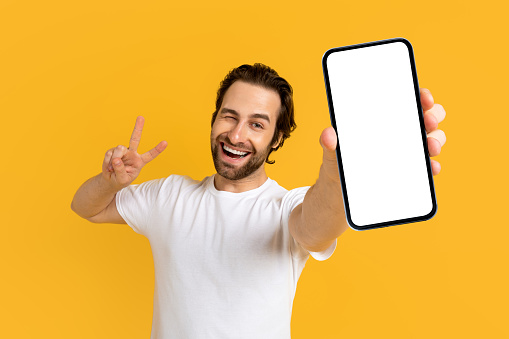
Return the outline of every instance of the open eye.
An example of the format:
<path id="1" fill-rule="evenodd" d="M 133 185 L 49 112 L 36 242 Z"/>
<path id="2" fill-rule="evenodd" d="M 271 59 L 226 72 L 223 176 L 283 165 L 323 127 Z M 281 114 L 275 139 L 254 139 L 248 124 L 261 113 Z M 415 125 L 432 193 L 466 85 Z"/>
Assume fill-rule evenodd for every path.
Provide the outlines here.
<path id="1" fill-rule="evenodd" d="M 257 129 L 263 129 L 263 125 L 260 123 L 254 122 L 256 123 L 252 123 L 252 126 Z"/>

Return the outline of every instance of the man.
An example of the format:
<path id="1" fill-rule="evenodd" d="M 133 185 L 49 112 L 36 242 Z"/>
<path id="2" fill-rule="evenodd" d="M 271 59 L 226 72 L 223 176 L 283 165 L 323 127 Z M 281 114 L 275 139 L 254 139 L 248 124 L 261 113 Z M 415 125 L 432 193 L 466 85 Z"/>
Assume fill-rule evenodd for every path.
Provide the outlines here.
<path id="1" fill-rule="evenodd" d="M 331 256 L 336 246 L 336 238 L 347 229 L 343 206 L 335 151 L 337 139 L 332 127 L 325 129 L 319 139 L 324 152 L 318 180 L 311 188 L 305 187 L 287 191 L 266 175 L 264 162 L 270 163 L 269 154 L 281 147 L 295 127 L 291 86 L 273 70 L 261 64 L 239 66 L 231 71 L 222 82 L 218 91 L 210 138 L 212 155 L 217 173 L 200 181 L 176 175 L 135 185 L 131 185 L 144 166 L 164 150 L 168 144 L 164 141 L 145 154 L 137 153 L 144 121 L 143 117 L 138 117 L 128 148 L 119 146 L 106 152 L 101 173 L 84 183 L 73 198 L 72 209 L 79 215 L 95 223 L 126 223 L 149 239 L 153 253 L 155 272 L 154 312 L 151 338 L 290 338 L 291 312 L 297 281 L 310 254 L 317 260 L 324 260 Z M 446 114 L 442 107 L 434 104 L 429 91 L 421 90 L 426 127 L 431 136 L 428 141 L 431 156 L 438 155 L 446 136 L 436 127 Z M 438 162 L 433 161 L 434 175 L 440 170 Z"/>

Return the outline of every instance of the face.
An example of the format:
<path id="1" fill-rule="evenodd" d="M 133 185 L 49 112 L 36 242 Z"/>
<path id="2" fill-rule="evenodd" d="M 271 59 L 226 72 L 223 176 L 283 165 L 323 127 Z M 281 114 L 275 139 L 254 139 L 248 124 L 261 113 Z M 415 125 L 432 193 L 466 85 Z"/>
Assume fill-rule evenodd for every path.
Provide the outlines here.
<path id="1" fill-rule="evenodd" d="M 281 106 L 281 101 L 277 92 L 237 80 L 225 93 L 222 104 L 211 130 L 211 149 L 214 163 L 217 173 L 228 180 L 240 180 L 256 174 L 264 170 L 263 166 L 270 149 L 278 146 L 271 144 L 275 129 L 277 117 Z"/>

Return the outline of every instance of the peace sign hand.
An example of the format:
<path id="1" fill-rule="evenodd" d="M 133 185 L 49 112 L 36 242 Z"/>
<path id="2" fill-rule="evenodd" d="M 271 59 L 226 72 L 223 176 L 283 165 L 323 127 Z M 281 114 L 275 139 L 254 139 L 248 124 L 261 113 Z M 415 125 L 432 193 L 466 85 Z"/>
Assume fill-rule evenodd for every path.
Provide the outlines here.
<path id="1" fill-rule="evenodd" d="M 106 152 L 102 167 L 102 175 L 116 191 L 128 186 L 137 178 L 142 168 L 148 163 L 158 156 L 167 146 L 167 141 L 162 141 L 155 147 L 149 151 L 140 155 L 137 151 L 141 138 L 142 131 L 144 123 L 144 118 L 140 115 L 136 121 L 135 127 L 129 143 L 129 149 L 122 145 L 111 149 Z"/>

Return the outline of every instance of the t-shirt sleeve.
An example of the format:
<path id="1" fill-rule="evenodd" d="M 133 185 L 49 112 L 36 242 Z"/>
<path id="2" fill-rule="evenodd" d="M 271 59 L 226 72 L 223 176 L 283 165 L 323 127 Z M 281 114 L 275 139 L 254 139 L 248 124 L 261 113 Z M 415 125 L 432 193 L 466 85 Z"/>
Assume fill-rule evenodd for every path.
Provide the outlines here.
<path id="1" fill-rule="evenodd" d="M 315 252 L 309 251 L 303 248 L 290 234 L 291 239 L 290 248 L 293 257 L 302 258 L 308 255 L 310 255 L 315 259 L 319 261 L 323 261 L 331 257 L 335 250 L 337 245 L 337 240 L 336 238 L 330 247 L 323 251 L 319 252 Z M 284 213 L 288 213 L 288 220 L 291 213 L 298 205 L 302 203 L 306 194 L 310 187 L 308 186 L 294 189 L 286 193 L 282 200 L 283 208 Z M 287 227 L 289 226 L 285 225 Z"/>
<path id="2" fill-rule="evenodd" d="M 117 192 L 116 197 L 116 204 L 118 212 L 130 227 L 137 233 L 144 235 L 146 235 L 146 233 L 152 209 L 163 184 L 166 178 L 162 178 L 135 185 L 131 185 Z"/>

